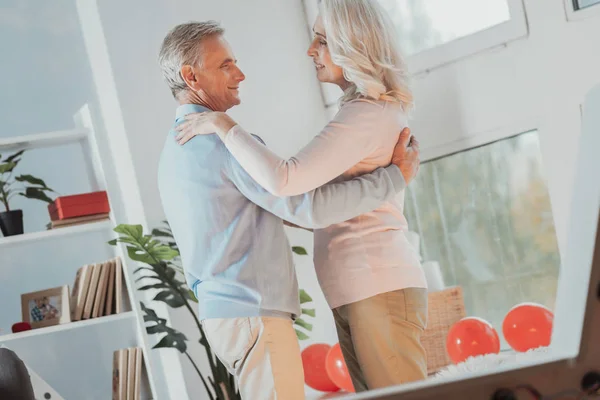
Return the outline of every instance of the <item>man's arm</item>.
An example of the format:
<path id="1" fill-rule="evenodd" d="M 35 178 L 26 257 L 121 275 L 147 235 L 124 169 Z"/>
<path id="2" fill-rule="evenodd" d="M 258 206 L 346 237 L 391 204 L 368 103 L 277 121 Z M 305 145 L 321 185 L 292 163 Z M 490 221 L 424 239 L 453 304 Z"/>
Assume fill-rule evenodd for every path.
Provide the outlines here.
<path id="1" fill-rule="evenodd" d="M 233 157 L 229 157 L 230 163 L 230 178 L 243 195 L 256 204 L 277 216 L 296 225 L 309 228 L 319 229 L 348 220 L 377 208 L 384 202 L 392 200 L 406 185 L 400 169 L 394 165 L 384 168 L 380 168 L 373 172 L 345 182 L 328 184 L 302 195 L 286 197 L 278 197 L 271 194 L 263 188 L 246 173 Z"/>

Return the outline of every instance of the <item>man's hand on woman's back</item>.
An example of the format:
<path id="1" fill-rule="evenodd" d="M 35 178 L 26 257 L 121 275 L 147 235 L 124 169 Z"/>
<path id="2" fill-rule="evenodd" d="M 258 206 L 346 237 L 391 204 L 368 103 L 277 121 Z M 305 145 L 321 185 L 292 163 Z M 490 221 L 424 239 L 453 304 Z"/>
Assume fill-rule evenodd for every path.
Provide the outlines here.
<path id="1" fill-rule="evenodd" d="M 404 178 L 407 185 L 412 181 L 417 174 L 420 165 L 419 152 L 419 143 L 415 137 L 410 135 L 410 128 L 404 128 L 401 133 L 398 141 L 394 149 L 391 163 L 397 166 L 400 170 Z"/>

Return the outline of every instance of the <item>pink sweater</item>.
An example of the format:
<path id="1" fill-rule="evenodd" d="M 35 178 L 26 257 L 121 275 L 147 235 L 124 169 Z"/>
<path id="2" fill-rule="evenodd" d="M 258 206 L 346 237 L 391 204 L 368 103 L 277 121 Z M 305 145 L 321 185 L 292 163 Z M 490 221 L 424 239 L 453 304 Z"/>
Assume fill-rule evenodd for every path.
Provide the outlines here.
<path id="1" fill-rule="evenodd" d="M 278 196 L 289 196 L 305 193 L 331 181 L 347 180 L 390 164 L 392 153 L 400 132 L 407 124 L 407 119 L 399 104 L 381 101 L 355 100 L 343 105 L 332 121 L 305 147 L 295 156 L 287 160 L 279 157 L 237 125 L 228 132 L 224 139 L 225 144 L 244 169 L 265 189 Z M 386 203 L 376 210 L 345 222 L 315 231 L 314 243 L 314 261 L 320 285 L 331 308 L 355 302 L 378 294 L 410 287 L 426 288 L 426 282 L 417 254 L 406 238 L 404 232 L 408 229 L 407 222 L 403 214 L 404 196 L 403 192 L 392 202 Z"/>

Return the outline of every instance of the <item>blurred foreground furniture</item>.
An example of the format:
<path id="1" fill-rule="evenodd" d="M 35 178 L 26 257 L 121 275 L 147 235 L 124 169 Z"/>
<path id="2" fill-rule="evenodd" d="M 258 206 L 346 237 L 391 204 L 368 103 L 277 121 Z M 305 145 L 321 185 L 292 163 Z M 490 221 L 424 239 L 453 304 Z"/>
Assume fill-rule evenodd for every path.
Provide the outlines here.
<path id="1" fill-rule="evenodd" d="M 0 399 L 23 400 L 34 400 L 34 392 L 27 368 L 23 362 L 13 351 L 6 348 L 0 348 Z"/>

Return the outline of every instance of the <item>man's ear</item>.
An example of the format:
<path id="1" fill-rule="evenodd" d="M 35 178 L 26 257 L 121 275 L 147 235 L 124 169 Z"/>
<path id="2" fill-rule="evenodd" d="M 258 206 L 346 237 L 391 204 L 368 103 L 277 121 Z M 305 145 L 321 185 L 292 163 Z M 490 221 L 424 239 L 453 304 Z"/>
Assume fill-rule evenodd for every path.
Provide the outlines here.
<path id="1" fill-rule="evenodd" d="M 186 84 L 192 91 L 196 92 L 200 90 L 201 82 L 201 76 L 197 68 L 193 66 L 189 65 L 183 65 L 181 68 L 180 73 L 183 79 Z"/>

